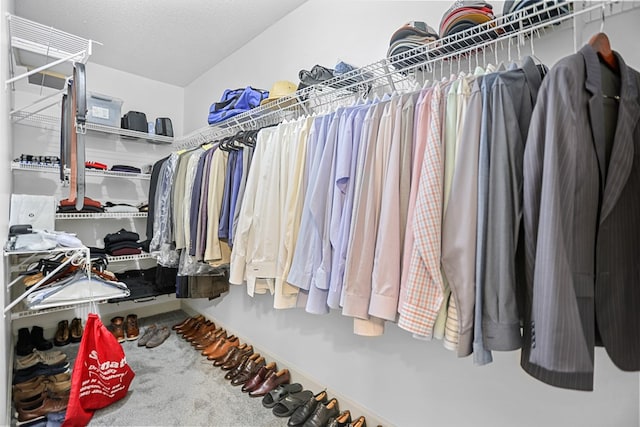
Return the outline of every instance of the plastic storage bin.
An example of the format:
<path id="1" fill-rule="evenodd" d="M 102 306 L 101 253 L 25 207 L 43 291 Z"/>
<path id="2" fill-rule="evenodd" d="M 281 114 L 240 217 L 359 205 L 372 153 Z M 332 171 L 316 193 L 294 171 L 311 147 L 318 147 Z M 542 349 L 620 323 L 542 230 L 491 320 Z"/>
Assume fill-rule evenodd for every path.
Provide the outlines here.
<path id="1" fill-rule="evenodd" d="M 96 93 L 88 92 L 87 101 L 87 121 L 93 123 L 115 127 L 120 127 L 121 107 L 122 107 L 123 101 L 117 98 Z"/>

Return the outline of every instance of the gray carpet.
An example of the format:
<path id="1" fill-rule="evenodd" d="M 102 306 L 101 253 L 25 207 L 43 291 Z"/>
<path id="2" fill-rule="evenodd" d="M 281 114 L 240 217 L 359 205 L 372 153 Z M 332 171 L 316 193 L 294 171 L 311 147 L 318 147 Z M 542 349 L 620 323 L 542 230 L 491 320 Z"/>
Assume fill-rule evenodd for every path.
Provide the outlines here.
<path id="1" fill-rule="evenodd" d="M 172 331 L 172 335 L 159 347 L 152 349 L 137 346 L 137 341 L 126 341 L 123 345 L 127 360 L 136 375 L 125 398 L 103 409 L 96 411 L 89 425 L 94 426 L 214 426 L 273 427 L 286 426 L 287 420 L 273 416 L 270 409 L 264 408 L 261 403 L 261 398 L 251 398 L 238 387 L 232 387 L 224 377 L 226 372 L 216 367 L 184 340 Z M 145 327 L 153 323 L 170 326 L 183 320 L 187 315 L 180 310 L 139 320 L 142 335 Z M 104 324 L 108 326 L 109 319 L 103 319 Z M 71 350 L 71 346 L 63 347 Z"/>

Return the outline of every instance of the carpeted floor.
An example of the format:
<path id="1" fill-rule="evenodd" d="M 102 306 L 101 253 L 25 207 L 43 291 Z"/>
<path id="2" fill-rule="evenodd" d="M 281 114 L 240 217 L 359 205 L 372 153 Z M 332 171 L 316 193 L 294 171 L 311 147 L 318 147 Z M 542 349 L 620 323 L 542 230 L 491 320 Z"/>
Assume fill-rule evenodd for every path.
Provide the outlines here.
<path id="1" fill-rule="evenodd" d="M 90 426 L 205 426 L 228 427 L 234 426 L 251 427 L 273 427 L 286 426 L 288 419 L 275 417 L 269 409 L 262 407 L 261 398 L 251 398 L 238 387 L 232 387 L 224 377 L 225 372 L 214 366 L 188 343 L 172 331 L 172 335 L 159 347 L 152 349 L 137 346 L 137 341 L 126 341 L 123 346 L 128 362 L 136 374 L 126 398 L 95 413 L 91 421 Z M 154 324 L 171 326 L 188 316 L 180 310 L 138 320 L 143 334 L 145 326 Z M 67 346 L 68 354 L 74 353 L 71 346 Z M 103 319 L 104 324 L 108 325 L 109 319 Z"/>

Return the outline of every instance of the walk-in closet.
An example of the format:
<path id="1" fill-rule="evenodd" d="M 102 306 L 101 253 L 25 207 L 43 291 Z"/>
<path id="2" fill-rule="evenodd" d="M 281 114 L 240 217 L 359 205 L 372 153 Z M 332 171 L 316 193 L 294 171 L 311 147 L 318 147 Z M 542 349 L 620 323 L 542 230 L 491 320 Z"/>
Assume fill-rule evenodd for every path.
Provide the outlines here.
<path id="1" fill-rule="evenodd" d="M 640 212 L 640 2 L 544 0 L 489 1 L 373 1 L 365 0 L 189 1 L 3 0 L 0 5 L 0 177 L 3 309 L 0 425 L 23 427 L 81 426 L 418 427 L 434 425 L 640 427 Z"/>

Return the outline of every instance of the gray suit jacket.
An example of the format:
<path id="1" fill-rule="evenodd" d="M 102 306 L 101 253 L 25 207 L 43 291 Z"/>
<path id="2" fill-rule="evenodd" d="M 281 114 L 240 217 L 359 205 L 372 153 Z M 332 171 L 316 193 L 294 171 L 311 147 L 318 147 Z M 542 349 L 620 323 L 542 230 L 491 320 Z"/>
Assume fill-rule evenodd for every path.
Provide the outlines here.
<path id="1" fill-rule="evenodd" d="M 617 126 L 607 176 L 604 176 L 603 159 L 604 119 L 600 64 L 596 52 L 588 44 L 577 53 L 561 60 L 543 81 L 531 123 L 524 157 L 524 221 L 528 304 L 525 315 L 522 367 L 534 377 L 553 386 L 592 391 L 596 318 L 604 346 L 614 363 L 622 370 L 640 370 L 640 124 L 640 74 L 626 65 L 619 55 L 621 87 Z"/>

